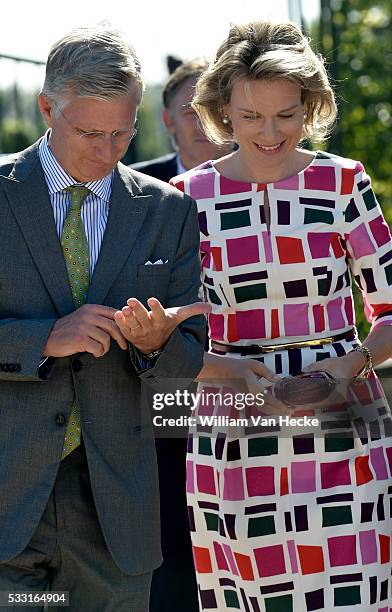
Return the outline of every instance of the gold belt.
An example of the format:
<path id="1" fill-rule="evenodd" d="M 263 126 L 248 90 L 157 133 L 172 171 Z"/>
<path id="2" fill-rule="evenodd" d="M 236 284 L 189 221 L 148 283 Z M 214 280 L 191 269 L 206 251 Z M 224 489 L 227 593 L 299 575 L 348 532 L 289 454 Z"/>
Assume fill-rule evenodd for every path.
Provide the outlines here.
<path id="1" fill-rule="evenodd" d="M 356 337 L 355 329 L 351 329 L 346 332 L 325 338 L 311 339 L 300 341 L 277 344 L 278 345 L 256 345 L 238 346 L 225 344 L 212 340 L 211 343 L 211 348 L 224 353 L 231 352 L 236 353 L 240 353 L 244 355 L 249 354 L 264 354 L 283 350 L 307 347 L 318 346 L 343 340 L 354 340 Z"/>

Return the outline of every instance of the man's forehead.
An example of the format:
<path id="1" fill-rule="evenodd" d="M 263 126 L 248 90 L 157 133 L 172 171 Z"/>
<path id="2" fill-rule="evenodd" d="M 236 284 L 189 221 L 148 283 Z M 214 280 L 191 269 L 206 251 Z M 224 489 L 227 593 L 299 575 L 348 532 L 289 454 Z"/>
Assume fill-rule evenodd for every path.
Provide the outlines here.
<path id="1" fill-rule="evenodd" d="M 136 87 L 132 87 L 129 92 L 123 93 L 118 93 L 117 95 L 108 97 L 103 91 L 102 96 L 96 95 L 87 95 L 89 94 L 82 95 L 75 92 L 65 93 L 63 96 L 59 95 L 60 101 L 57 105 L 61 108 L 66 108 L 67 106 L 80 107 L 84 107 L 90 103 L 101 102 L 113 106 L 120 104 L 118 103 L 128 104 L 134 106 L 139 106 L 141 102 L 141 97 L 140 93 Z"/>
<path id="2" fill-rule="evenodd" d="M 135 96 L 131 95 L 121 95 L 111 98 L 101 98 L 86 96 L 74 96 L 66 100 L 64 104 L 60 106 L 60 109 L 70 114 L 78 116 L 107 116 L 119 114 L 131 114 L 137 110 L 139 102 Z"/>
<path id="3" fill-rule="evenodd" d="M 181 83 L 178 87 L 173 98 L 172 102 L 172 106 L 175 106 L 183 108 L 185 107 L 190 108 L 191 103 L 193 98 L 195 94 L 195 86 L 197 81 L 197 77 L 189 77 Z"/>

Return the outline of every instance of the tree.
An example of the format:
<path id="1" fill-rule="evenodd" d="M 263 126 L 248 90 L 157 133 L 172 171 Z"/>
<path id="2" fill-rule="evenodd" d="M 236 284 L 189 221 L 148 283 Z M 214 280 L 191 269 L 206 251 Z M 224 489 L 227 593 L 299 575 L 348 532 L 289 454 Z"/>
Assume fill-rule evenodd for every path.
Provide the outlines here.
<path id="1" fill-rule="evenodd" d="M 154 158 L 164 154 L 171 150 L 168 137 L 167 136 L 161 118 L 162 107 L 161 94 L 161 86 L 152 86 L 148 87 L 139 110 L 137 122 L 138 126 L 138 133 L 134 140 L 133 140 L 123 161 L 128 164 L 138 161 L 142 161 Z"/>
<path id="2" fill-rule="evenodd" d="M 12 153 L 23 150 L 29 146 L 38 138 L 40 134 L 38 131 L 36 126 L 27 120 L 17 120 L 8 118 L 2 122 L 0 133 L 1 153 Z"/>
<path id="3" fill-rule="evenodd" d="M 314 40 L 319 42 L 316 47 L 327 59 L 329 71 L 335 86 L 339 108 L 338 123 L 328 145 L 328 151 L 361 160 L 372 177 L 375 190 L 387 216 L 392 220 L 392 140 L 390 136 L 392 124 L 392 106 L 390 98 L 392 87 L 392 42 L 391 37 L 392 3 L 388 0 L 379 0 L 375 3 L 368 0 L 321 0 L 321 11 L 320 22 L 315 29 Z"/>
<path id="4" fill-rule="evenodd" d="M 378 0 L 374 3 L 367 0 L 321 0 L 321 10 L 319 23 L 312 26 L 311 31 L 315 49 L 326 58 L 329 72 L 335 87 L 339 109 L 338 123 L 327 146 L 330 152 L 360 160 L 372 178 L 373 187 L 378 197 L 388 223 L 392 224 L 392 140 L 390 135 L 392 124 L 392 107 L 390 96 L 392 85 L 392 66 L 391 21 L 392 5 L 390 0 Z M 367 334 L 370 327 L 364 316 L 360 293 L 355 291 L 355 305 L 359 334 L 363 339 Z"/>

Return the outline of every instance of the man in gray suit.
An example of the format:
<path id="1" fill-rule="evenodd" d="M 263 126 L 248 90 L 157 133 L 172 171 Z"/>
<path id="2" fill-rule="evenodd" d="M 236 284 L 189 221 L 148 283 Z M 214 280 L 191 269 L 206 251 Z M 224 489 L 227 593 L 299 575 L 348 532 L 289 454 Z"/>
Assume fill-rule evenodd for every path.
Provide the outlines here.
<path id="1" fill-rule="evenodd" d="M 44 137 L 28 149 L 0 163 L 0 243 L 2 267 L 0 277 L 0 592 L 62 590 L 70 592 L 70 610 L 81 612 L 146 612 L 152 570 L 161 564 L 158 491 L 155 453 L 149 412 L 142 409 L 143 386 L 147 384 L 162 392 L 168 379 L 194 379 L 202 365 L 206 305 L 197 303 L 199 281 L 198 232 L 195 204 L 175 190 L 126 167 L 119 163 L 134 133 L 134 124 L 143 89 L 139 62 L 129 44 L 116 32 L 98 28 L 74 30 L 53 46 L 48 57 L 45 81 L 38 106 L 50 128 Z M 1 610 L 9 608 L 2 592 Z"/>

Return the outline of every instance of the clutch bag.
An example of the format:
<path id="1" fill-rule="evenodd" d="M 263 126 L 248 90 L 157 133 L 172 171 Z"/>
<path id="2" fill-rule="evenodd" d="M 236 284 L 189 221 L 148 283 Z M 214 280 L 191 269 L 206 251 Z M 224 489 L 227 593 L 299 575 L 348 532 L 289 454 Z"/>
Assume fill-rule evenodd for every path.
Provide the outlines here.
<path id="1" fill-rule="evenodd" d="M 281 379 L 274 385 L 274 396 L 289 407 L 296 407 L 307 406 L 313 403 L 318 403 L 325 400 L 335 389 L 337 384 L 337 380 L 325 372 L 319 371 L 300 374 L 297 376 L 288 376 Z"/>

